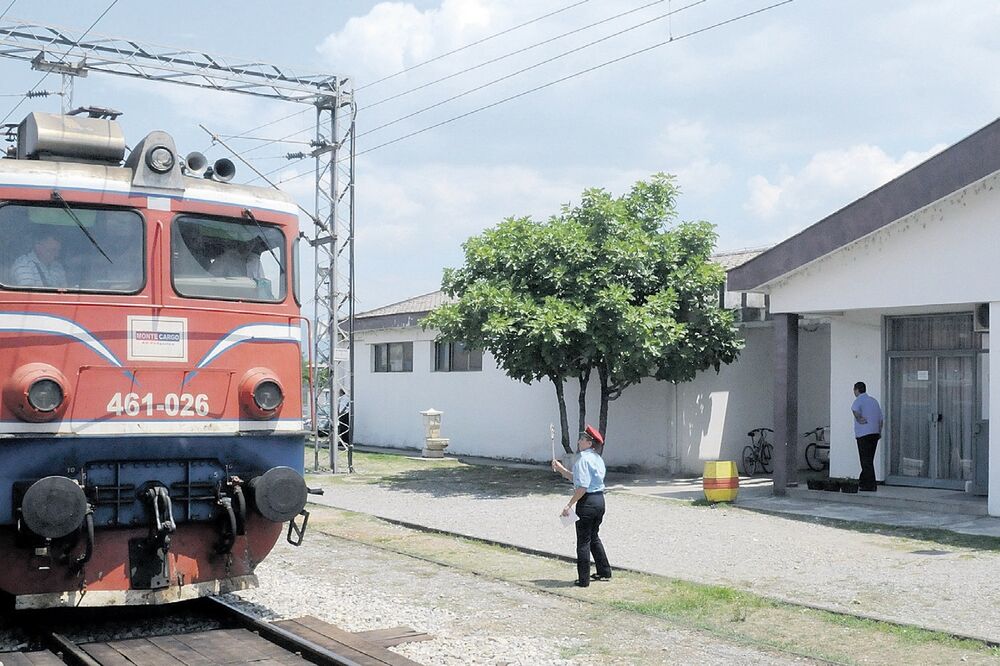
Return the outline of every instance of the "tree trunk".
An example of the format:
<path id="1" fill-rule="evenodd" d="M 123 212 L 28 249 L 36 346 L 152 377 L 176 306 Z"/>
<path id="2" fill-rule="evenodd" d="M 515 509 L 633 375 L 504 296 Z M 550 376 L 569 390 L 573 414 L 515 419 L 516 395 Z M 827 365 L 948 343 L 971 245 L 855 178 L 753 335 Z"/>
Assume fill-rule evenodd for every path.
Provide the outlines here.
<path id="1" fill-rule="evenodd" d="M 551 378 L 556 390 L 560 415 L 561 437 L 561 443 L 564 449 L 567 454 L 572 454 L 572 449 L 570 445 L 569 434 L 568 417 L 564 393 L 564 383 L 562 377 Z"/>
<path id="2" fill-rule="evenodd" d="M 580 383 L 578 402 L 579 415 L 578 424 L 578 432 L 582 433 L 586 426 L 586 396 L 591 370 L 589 367 L 582 372 L 579 378 L 579 385 Z"/>
<path id="3" fill-rule="evenodd" d="M 603 437 L 607 439 L 608 410 L 610 399 L 610 391 L 607 367 L 603 364 L 599 364 L 598 369 L 601 389 L 599 419 L 599 429 Z"/>

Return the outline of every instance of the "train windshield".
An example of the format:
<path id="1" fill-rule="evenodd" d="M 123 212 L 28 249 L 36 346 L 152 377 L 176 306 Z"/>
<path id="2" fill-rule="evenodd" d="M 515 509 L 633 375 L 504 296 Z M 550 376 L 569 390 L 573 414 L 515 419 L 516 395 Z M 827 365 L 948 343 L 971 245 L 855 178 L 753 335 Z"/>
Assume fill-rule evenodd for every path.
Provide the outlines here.
<path id="1" fill-rule="evenodd" d="M 251 220 L 229 220 L 185 215 L 177 218 L 172 225 L 172 277 L 175 290 L 182 296 L 212 299 L 269 302 L 281 302 L 285 297 L 287 260 L 285 238 L 280 228 Z"/>
<path id="2" fill-rule="evenodd" d="M 62 206 L 9 204 L 0 208 L 0 285 L 7 288 L 41 291 L 53 290 L 87 292 L 136 293 L 142 289 L 144 282 L 144 226 L 142 218 L 136 212 L 117 209 L 78 208 L 63 202 Z"/>

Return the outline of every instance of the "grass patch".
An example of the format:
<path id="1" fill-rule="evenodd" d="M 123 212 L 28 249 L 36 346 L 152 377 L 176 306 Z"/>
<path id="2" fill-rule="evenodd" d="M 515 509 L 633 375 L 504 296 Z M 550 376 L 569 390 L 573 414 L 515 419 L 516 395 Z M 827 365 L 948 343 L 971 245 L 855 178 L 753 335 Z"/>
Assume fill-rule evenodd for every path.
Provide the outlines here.
<path id="1" fill-rule="evenodd" d="M 952 636 L 947 634 L 915 627 L 903 626 L 855 616 L 816 611 L 823 620 L 833 625 L 862 630 L 868 630 L 891 636 L 906 644 L 918 645 L 929 644 L 947 645 L 956 649 L 965 650 L 977 650 L 985 647 L 988 652 L 994 656 L 1000 656 L 1000 647 L 994 646 L 984 646 L 981 642 Z"/>

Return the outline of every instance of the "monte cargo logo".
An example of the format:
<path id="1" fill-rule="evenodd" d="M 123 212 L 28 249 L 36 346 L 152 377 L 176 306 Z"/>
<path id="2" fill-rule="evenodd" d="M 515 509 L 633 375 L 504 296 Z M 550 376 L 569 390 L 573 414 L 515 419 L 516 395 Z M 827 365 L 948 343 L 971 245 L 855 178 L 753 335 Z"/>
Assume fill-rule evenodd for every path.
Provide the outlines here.
<path id="1" fill-rule="evenodd" d="M 145 360 L 187 362 L 187 318 L 128 316 L 128 360 Z"/>
<path id="2" fill-rule="evenodd" d="M 180 342 L 181 338 L 181 334 L 179 333 L 159 332 L 149 331 L 134 331 L 133 334 L 134 340 L 140 341 Z"/>

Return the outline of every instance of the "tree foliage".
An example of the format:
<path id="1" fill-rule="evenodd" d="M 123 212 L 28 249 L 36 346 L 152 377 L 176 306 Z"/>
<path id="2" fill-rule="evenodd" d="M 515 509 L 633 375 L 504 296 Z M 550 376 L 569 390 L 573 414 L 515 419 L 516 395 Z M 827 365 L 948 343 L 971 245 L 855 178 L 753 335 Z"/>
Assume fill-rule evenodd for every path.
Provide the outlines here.
<path id="1" fill-rule="evenodd" d="M 464 243 L 465 266 L 444 271 L 443 290 L 458 301 L 438 308 L 423 323 L 440 331 L 442 337 L 489 351 L 509 377 L 529 383 L 547 377 L 554 383 L 559 405 L 563 448 L 570 449 L 564 384 L 571 378 L 579 379 L 580 425 L 585 419 L 586 391 L 592 371 L 596 370 L 601 389 L 600 430 L 607 434 L 609 404 L 630 386 L 648 377 L 675 382 L 690 381 L 700 371 L 734 361 L 741 346 L 731 313 L 718 306 L 725 272 L 709 260 L 717 237 L 713 226 L 706 222 L 674 223 L 677 191 L 672 176 L 660 174 L 636 183 L 626 195 L 615 197 L 601 189 L 587 189 L 576 207 L 567 205 L 545 223 L 525 217 L 510 218 Z"/>

